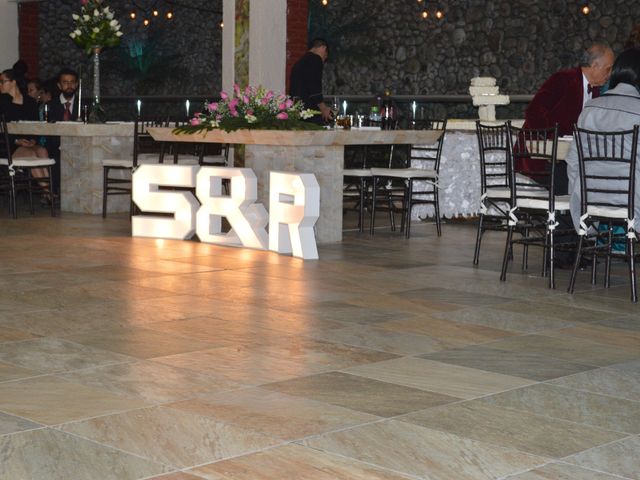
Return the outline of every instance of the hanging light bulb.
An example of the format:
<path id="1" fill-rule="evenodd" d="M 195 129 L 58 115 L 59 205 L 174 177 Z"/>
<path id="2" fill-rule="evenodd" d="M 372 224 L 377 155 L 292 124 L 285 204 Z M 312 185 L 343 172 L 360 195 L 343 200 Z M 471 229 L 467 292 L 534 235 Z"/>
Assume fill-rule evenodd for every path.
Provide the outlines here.
<path id="1" fill-rule="evenodd" d="M 148 26 L 150 24 L 150 20 L 146 19 L 145 18 L 143 22 L 144 26 Z"/>
<path id="2" fill-rule="evenodd" d="M 428 11 L 426 10 L 424 10 L 421 15 L 423 19 L 427 19 L 429 15 Z"/>
<path id="3" fill-rule="evenodd" d="M 135 11 L 131 11 L 130 16 L 131 19 L 134 20 L 136 19 L 137 15 Z"/>
<path id="4" fill-rule="evenodd" d="M 322 0 L 322 2 L 321 2 L 323 6 L 327 6 L 328 4 L 328 0 Z"/>
<path id="5" fill-rule="evenodd" d="M 439 20 L 443 18 L 444 16 L 444 12 L 441 10 L 437 10 L 435 14 L 436 18 Z"/>
<path id="6" fill-rule="evenodd" d="M 220 28 L 224 28 L 224 22 L 220 22 Z"/>
<path id="7" fill-rule="evenodd" d="M 589 5 L 588 4 L 584 4 L 581 9 L 581 13 L 585 15 L 589 15 L 591 11 L 591 9 Z"/>
<path id="8" fill-rule="evenodd" d="M 153 10 L 152 14 L 155 18 L 156 17 L 159 15 L 159 11 L 157 10 Z"/>
<path id="9" fill-rule="evenodd" d="M 173 19 L 174 15 L 173 12 L 169 11 L 168 13 L 167 11 L 166 18 L 169 20 Z"/>

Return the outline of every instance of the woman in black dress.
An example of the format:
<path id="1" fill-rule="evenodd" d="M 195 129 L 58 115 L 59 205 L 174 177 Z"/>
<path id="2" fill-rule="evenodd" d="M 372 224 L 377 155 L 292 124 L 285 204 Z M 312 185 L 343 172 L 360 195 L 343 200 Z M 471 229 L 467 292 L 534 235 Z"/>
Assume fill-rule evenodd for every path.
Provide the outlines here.
<path id="1" fill-rule="evenodd" d="M 23 121 L 30 120 L 35 121 L 39 120 L 37 102 L 29 96 L 23 93 L 18 83 L 18 78 L 12 69 L 2 71 L 0 75 L 0 93 L 4 95 L 3 101 L 0 102 L 0 115 L 4 115 L 7 122 L 16 121 Z M 37 143 L 37 139 L 23 136 L 11 135 L 10 141 L 13 158 L 49 158 L 49 154 L 45 148 Z M 32 169 L 32 174 L 34 178 L 42 178 L 47 177 L 47 170 L 43 168 Z M 42 183 L 43 188 L 47 183 Z"/>

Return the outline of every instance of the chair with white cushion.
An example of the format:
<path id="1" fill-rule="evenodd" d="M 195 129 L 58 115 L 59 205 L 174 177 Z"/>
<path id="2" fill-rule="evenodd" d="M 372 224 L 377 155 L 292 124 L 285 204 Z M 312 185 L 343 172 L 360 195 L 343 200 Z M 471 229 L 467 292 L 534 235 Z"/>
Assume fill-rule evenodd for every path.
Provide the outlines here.
<path id="1" fill-rule="evenodd" d="M 508 138 L 508 130 L 509 122 L 496 126 L 484 125 L 476 120 L 476 131 L 478 140 L 480 164 L 480 208 L 479 212 L 473 264 L 478 265 L 482 237 L 487 230 L 506 231 L 510 194 L 508 172 L 508 165 L 510 153 L 510 148 Z"/>
<path id="2" fill-rule="evenodd" d="M 413 145 L 408 147 L 408 157 L 407 168 L 391 168 L 385 169 L 371 168 L 373 189 L 372 196 L 372 215 L 371 224 L 373 233 L 375 225 L 375 213 L 377 196 L 381 190 L 391 199 L 393 204 L 401 201 L 401 229 L 405 234 L 406 238 L 410 238 L 412 210 L 414 206 L 424 204 L 433 205 L 437 231 L 437 235 L 441 237 L 441 222 L 439 204 L 439 190 L 438 183 L 440 163 L 447 121 L 443 120 L 426 120 L 420 123 L 419 128 L 442 131 L 441 135 L 436 143 L 432 145 Z M 401 181 L 403 186 L 400 192 L 388 189 L 387 185 L 395 180 Z M 419 163 L 420 167 L 415 166 Z"/>
<path id="3" fill-rule="evenodd" d="M 3 187 L 6 187 L 8 193 L 11 218 L 17 218 L 16 193 L 20 189 L 25 189 L 28 193 L 28 197 L 31 214 L 34 214 L 33 199 L 33 192 L 38 190 L 44 192 L 52 192 L 52 168 L 55 163 L 55 159 L 34 157 L 24 158 L 14 157 L 12 154 L 6 120 L 3 114 L 0 118 L 0 169 L 4 174 Z M 44 169 L 47 173 L 46 177 L 35 177 L 31 174 L 33 169 Z M 55 201 L 50 201 L 51 217 L 55 216 Z"/>
<path id="4" fill-rule="evenodd" d="M 106 219 L 107 211 L 107 202 L 108 196 L 119 195 L 131 195 L 131 172 L 141 163 L 162 163 L 166 152 L 166 143 L 155 141 L 148 131 L 148 127 L 167 127 L 169 123 L 165 120 L 142 120 L 137 117 L 134 127 L 134 140 L 132 158 L 124 158 L 104 159 L 102 163 L 103 169 L 103 199 L 102 217 Z M 131 202 L 130 214 L 133 214 L 133 203 Z M 110 173 L 120 172 L 116 177 Z"/>
<path id="5" fill-rule="evenodd" d="M 512 254 L 513 246 L 519 244 L 523 246 L 523 256 L 522 269 L 528 268 L 528 246 L 543 247 L 543 256 L 542 275 L 549 275 L 549 288 L 555 288 L 555 263 L 556 239 L 559 215 L 569 215 L 569 196 L 555 196 L 557 151 L 558 141 L 558 124 L 554 128 L 544 129 L 520 129 L 508 125 L 508 141 L 510 145 L 509 170 L 510 208 L 507 221 L 507 235 L 500 279 L 505 280 L 509 261 L 513 258 Z M 535 164 L 545 164 L 549 166 L 544 172 L 536 172 L 534 180 L 518 170 L 518 165 L 525 164 L 525 160 L 534 160 Z M 568 248 L 568 244 L 563 244 L 563 248 Z"/>
<path id="6" fill-rule="evenodd" d="M 582 257 L 591 255 L 594 265 L 596 256 L 606 257 L 605 272 L 605 287 L 609 287 L 612 256 L 624 259 L 628 265 L 632 302 L 637 302 L 637 293 L 635 263 L 635 246 L 638 239 L 635 227 L 635 198 L 638 179 L 636 178 L 639 132 L 640 127 L 636 125 L 633 130 L 613 132 L 599 132 L 573 127 L 578 156 L 580 195 L 580 217 L 578 235 L 578 249 L 568 291 L 573 294 L 578 267 Z M 624 239 L 626 246 L 624 253 L 613 252 L 613 243 Z M 622 227 L 623 235 L 614 235 L 615 227 Z M 606 231 L 599 234 L 597 226 L 607 225 Z"/>

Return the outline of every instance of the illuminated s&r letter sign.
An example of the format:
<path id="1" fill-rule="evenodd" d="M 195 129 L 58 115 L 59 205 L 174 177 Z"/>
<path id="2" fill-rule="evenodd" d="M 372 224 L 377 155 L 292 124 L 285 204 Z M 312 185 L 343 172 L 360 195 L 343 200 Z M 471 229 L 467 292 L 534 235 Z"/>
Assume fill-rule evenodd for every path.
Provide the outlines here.
<path id="1" fill-rule="evenodd" d="M 313 228 L 319 216 L 319 187 L 314 175 L 282 172 L 270 172 L 270 216 L 263 205 L 255 202 L 257 198 L 257 179 L 252 169 L 242 168 L 185 166 L 181 165 L 144 164 L 133 173 L 133 201 L 143 212 L 170 214 L 174 216 L 136 215 L 132 217 L 132 236 L 177 239 L 189 239 L 197 232 L 199 239 L 204 242 L 224 245 L 241 246 L 258 249 L 268 249 L 306 259 L 317 259 L 318 255 Z M 222 220 L 224 216 L 232 228 L 227 232 L 222 232 Z M 230 188 L 228 194 L 223 194 L 223 179 L 229 180 Z M 196 196 L 189 190 L 175 190 L 170 187 L 195 188 Z M 271 223 L 268 235 L 266 228 L 269 219 Z"/>

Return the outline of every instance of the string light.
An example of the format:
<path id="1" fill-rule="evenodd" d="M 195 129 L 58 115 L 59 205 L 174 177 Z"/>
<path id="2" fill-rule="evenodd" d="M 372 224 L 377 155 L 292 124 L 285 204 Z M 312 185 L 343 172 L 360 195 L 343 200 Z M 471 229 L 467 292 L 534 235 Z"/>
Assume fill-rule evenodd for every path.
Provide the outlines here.
<path id="1" fill-rule="evenodd" d="M 130 18 L 133 20 L 135 20 L 137 16 L 136 12 L 134 11 L 133 10 L 130 14 Z"/>
<path id="2" fill-rule="evenodd" d="M 585 15 L 589 15 L 591 11 L 591 9 L 589 5 L 588 4 L 584 4 L 581 9 L 581 13 Z"/>
<path id="3" fill-rule="evenodd" d="M 425 9 L 422 13 L 422 17 L 423 19 L 427 19 L 429 15 L 428 11 L 426 10 Z"/>
<path id="4" fill-rule="evenodd" d="M 444 16 L 444 12 L 440 10 L 437 10 L 435 14 L 436 18 L 439 20 L 443 18 Z"/>
<path id="5" fill-rule="evenodd" d="M 166 18 L 169 20 L 173 19 L 174 15 L 173 12 L 169 11 L 168 13 L 167 11 Z"/>
<path id="6" fill-rule="evenodd" d="M 323 6 L 327 6 L 328 4 L 328 0 L 322 0 L 322 2 L 321 2 Z"/>
<path id="7" fill-rule="evenodd" d="M 159 11 L 157 10 L 153 10 L 152 14 L 155 18 L 156 17 L 159 15 Z"/>
<path id="8" fill-rule="evenodd" d="M 145 20 L 143 22 L 144 26 L 148 26 L 150 23 L 151 22 L 147 19 L 143 19 Z"/>

